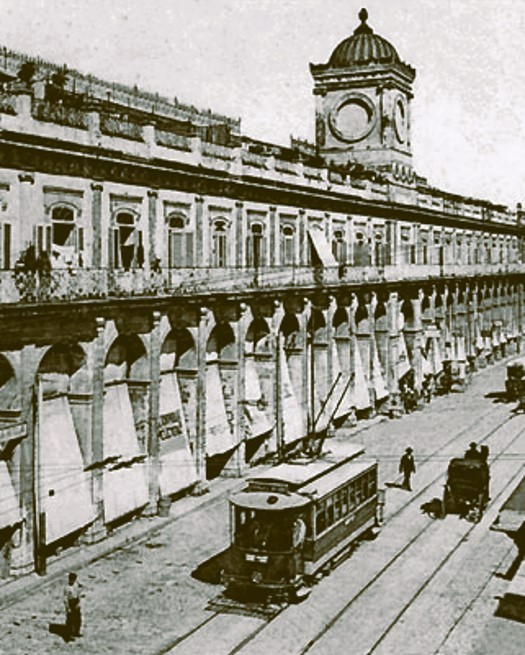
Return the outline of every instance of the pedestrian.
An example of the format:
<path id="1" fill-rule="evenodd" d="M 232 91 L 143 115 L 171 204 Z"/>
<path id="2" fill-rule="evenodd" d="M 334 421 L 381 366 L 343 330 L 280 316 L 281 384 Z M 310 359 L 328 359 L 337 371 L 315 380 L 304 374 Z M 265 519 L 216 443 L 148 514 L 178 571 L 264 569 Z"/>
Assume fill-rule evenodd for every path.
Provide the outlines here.
<path id="1" fill-rule="evenodd" d="M 413 450 L 411 447 L 407 447 L 404 454 L 401 458 L 399 466 L 399 472 L 403 474 L 404 477 L 402 485 L 404 489 L 411 491 L 411 487 L 410 480 L 411 476 L 416 470 L 415 463 L 413 455 Z"/>
<path id="2" fill-rule="evenodd" d="M 64 599 L 66 615 L 66 640 L 69 641 L 82 636 L 80 631 L 81 629 L 81 586 L 75 573 L 69 573 L 68 578 L 68 582 L 64 590 Z"/>

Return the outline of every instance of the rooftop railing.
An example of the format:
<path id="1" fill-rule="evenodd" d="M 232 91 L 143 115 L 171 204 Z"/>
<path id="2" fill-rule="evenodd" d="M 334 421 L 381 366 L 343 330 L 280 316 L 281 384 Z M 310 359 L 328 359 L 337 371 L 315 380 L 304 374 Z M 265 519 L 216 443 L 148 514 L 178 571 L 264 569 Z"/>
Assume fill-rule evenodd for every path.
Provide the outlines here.
<path id="1" fill-rule="evenodd" d="M 426 281 L 452 277 L 463 278 L 477 277 L 481 275 L 500 275 L 525 272 L 525 263 L 509 264 L 475 264 L 471 265 L 451 264 L 367 266 L 340 265 L 336 267 L 308 266 L 287 266 L 252 268 L 215 268 L 209 267 L 148 270 L 142 269 L 125 270 L 115 269 L 56 269 L 44 274 L 8 270 L 0 272 L 0 304 L 65 303 L 65 302 L 128 299 L 135 297 L 184 297 L 222 293 L 237 293 L 242 294 L 268 290 L 304 289 L 414 280 Z"/>

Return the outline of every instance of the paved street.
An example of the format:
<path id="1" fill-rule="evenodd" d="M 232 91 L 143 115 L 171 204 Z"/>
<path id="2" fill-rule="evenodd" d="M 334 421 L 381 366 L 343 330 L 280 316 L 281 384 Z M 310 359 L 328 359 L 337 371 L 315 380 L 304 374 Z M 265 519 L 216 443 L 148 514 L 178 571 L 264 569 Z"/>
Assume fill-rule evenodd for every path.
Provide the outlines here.
<path id="1" fill-rule="evenodd" d="M 368 453 L 380 457 L 381 484 L 397 480 L 398 458 L 408 444 L 414 448 L 417 468 L 413 493 L 388 487 L 384 529 L 374 541 L 364 541 L 338 569 L 315 586 L 310 597 L 301 604 L 288 607 L 273 617 L 218 613 L 208 604 L 220 595 L 221 587 L 202 575 L 203 564 L 226 547 L 228 540 L 228 506 L 224 498 L 213 499 L 138 543 L 122 548 L 78 572 L 85 589 L 83 638 L 70 645 L 63 642 L 55 625 L 63 624 L 62 581 L 52 583 L 3 610 L 0 616 L 0 648 L 2 653 L 140 653 L 146 655 L 163 652 L 217 655 L 239 652 L 243 655 L 291 654 L 389 653 L 456 655 L 522 654 L 525 641 L 525 625 L 494 617 L 498 601 L 509 583 L 502 577 L 513 559 L 511 540 L 488 529 L 515 480 L 522 474 L 525 457 L 525 416 L 512 416 L 512 406 L 498 401 L 494 394 L 504 388 L 503 364 L 476 375 L 467 392 L 437 399 L 423 410 L 399 420 L 380 422 L 354 438 L 364 441 Z M 476 525 L 452 515 L 437 521 L 421 511 L 421 505 L 441 495 L 445 468 L 450 457 L 461 454 L 471 440 L 484 440 L 491 449 L 491 504 L 482 521 Z M 341 429 L 337 438 L 346 438 Z"/>

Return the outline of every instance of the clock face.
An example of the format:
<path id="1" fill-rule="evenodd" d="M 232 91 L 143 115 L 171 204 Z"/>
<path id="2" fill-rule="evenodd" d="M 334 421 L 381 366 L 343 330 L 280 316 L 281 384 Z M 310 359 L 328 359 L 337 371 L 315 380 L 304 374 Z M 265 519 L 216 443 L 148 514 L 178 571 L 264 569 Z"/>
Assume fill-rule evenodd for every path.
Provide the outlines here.
<path id="1" fill-rule="evenodd" d="M 375 108 L 370 99 L 363 95 L 359 94 L 354 94 L 345 97 L 330 113 L 329 118 L 329 125 L 332 132 L 337 139 L 347 142 L 356 142 L 365 138 L 372 130 L 376 121 L 376 115 Z"/>
<path id="2" fill-rule="evenodd" d="M 403 98 L 398 97 L 395 103 L 393 119 L 396 137 L 400 143 L 404 143 L 407 139 L 408 131 L 408 121 L 406 104 Z"/>

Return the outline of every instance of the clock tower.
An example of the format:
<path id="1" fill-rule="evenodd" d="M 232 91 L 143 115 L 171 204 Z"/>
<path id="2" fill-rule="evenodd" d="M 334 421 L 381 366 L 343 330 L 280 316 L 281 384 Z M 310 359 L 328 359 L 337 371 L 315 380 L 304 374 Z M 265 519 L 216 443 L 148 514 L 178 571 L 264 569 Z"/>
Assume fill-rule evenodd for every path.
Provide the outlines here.
<path id="1" fill-rule="evenodd" d="M 357 163 L 386 172 L 396 173 L 396 177 L 412 177 L 412 159 L 410 135 L 410 106 L 415 70 L 401 60 L 395 48 L 384 38 L 376 34 L 368 24 L 368 11 L 362 8 L 359 14 L 360 24 L 351 35 L 336 46 L 327 64 L 310 64 L 311 72 L 314 79 L 314 94 L 316 98 L 316 143 L 319 153 L 324 159 L 338 164 Z"/>

